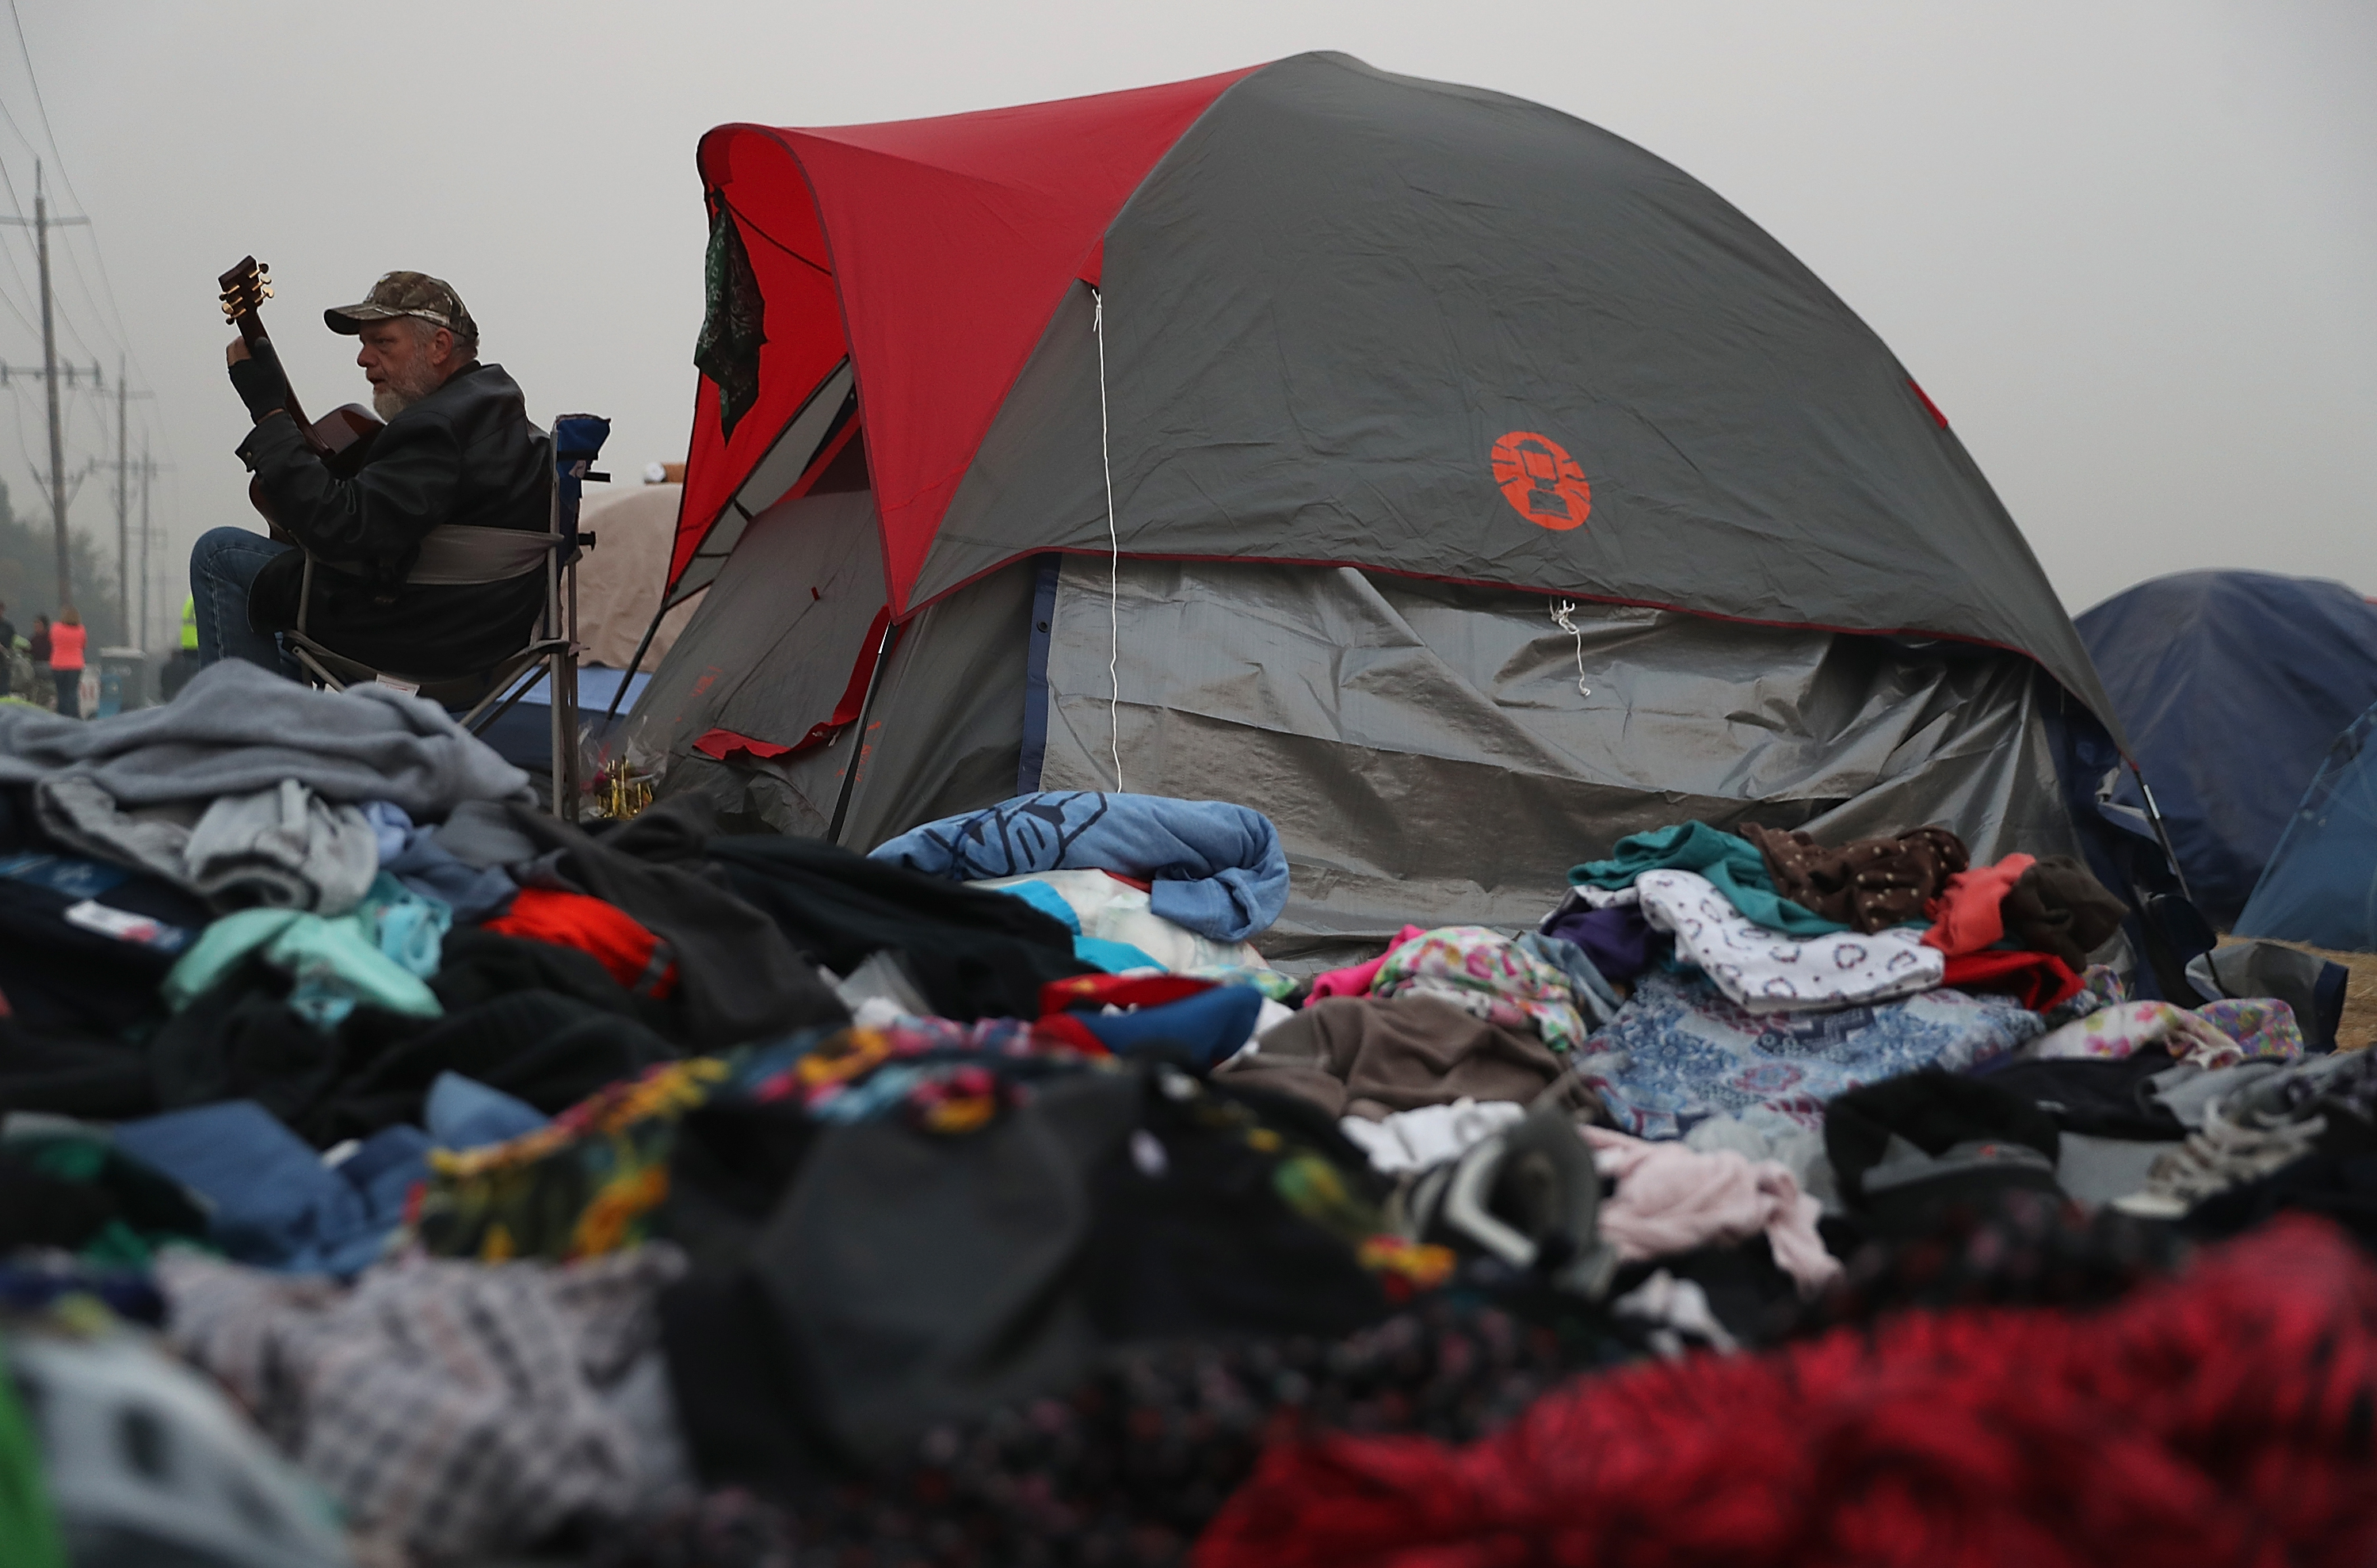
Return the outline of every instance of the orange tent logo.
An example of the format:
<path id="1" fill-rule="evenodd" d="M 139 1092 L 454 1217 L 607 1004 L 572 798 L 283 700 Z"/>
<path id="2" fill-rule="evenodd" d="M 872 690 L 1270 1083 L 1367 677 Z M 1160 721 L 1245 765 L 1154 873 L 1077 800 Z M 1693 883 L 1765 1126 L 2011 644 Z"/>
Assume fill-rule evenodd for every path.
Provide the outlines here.
<path id="1" fill-rule="evenodd" d="M 1564 531 L 1582 527 L 1590 512 L 1591 491 L 1578 462 L 1558 443 L 1535 432 L 1515 431 L 1505 434 L 1492 446 L 1491 463 L 1495 481 L 1512 508 L 1529 521 L 1550 530 Z"/>

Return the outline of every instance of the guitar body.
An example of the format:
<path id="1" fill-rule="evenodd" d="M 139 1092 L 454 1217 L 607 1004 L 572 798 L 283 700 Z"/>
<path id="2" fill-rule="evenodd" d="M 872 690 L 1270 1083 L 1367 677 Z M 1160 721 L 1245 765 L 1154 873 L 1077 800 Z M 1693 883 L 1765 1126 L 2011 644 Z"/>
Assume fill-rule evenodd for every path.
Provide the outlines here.
<path id="1" fill-rule="evenodd" d="M 368 453 L 385 425 L 371 411 L 359 404 L 349 403 L 337 408 L 307 426 L 311 444 L 323 455 L 327 465 L 335 477 L 351 478 L 368 459 Z"/>
<path id="2" fill-rule="evenodd" d="M 334 478 L 350 478 L 362 467 L 384 423 L 360 404 L 342 405 L 319 420 L 307 421 L 293 392 L 285 406 L 289 416 L 295 421 L 309 449 L 321 459 Z M 261 299 L 271 294 L 268 271 L 250 256 L 220 278 L 223 310 L 253 353 L 269 342 L 258 315 Z M 274 521 L 258 484 L 251 480 L 249 500 L 265 519 L 272 537 L 286 543 L 298 543 Z"/>

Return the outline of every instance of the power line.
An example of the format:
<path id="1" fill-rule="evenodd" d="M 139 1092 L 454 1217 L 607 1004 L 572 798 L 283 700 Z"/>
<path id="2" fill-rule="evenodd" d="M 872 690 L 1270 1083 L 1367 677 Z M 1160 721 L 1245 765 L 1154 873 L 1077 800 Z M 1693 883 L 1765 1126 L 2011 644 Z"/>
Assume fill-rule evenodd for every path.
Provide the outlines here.
<path id="1" fill-rule="evenodd" d="M 39 159 L 41 151 L 23 132 L 7 108 L 5 98 L 0 98 L 0 120 L 31 155 Z M 16 188 L 5 157 L 0 157 L 0 188 L 5 188 L 12 211 L 21 216 L 24 205 Z M 12 251 L 0 245 L 0 257 L 4 257 L 19 290 L 30 295 L 31 291 Z M 18 317 L 29 330 L 37 330 L 20 310 Z M 15 307 L 13 299 L 9 303 L 13 311 Z"/>
<path id="2" fill-rule="evenodd" d="M 23 132 L 8 111 L 5 101 L 0 101 L 0 124 L 5 124 L 7 128 L 29 151 L 39 157 L 40 150 Z M 0 167 L 0 183 L 6 183 L 13 205 L 18 203 L 12 179 L 7 178 L 4 167 Z"/>
<path id="3" fill-rule="evenodd" d="M 12 250 L 5 245 L 0 245 L 0 257 L 4 257 L 19 291 L 30 297 L 33 292 L 26 280 Z M 12 211 L 21 217 L 23 206 L 17 198 L 12 181 L 7 184 Z M 18 316 L 30 330 L 37 330 L 20 310 Z M 6 160 L 0 160 L 0 175 L 6 175 Z M 11 309 L 16 310 L 14 300 L 9 300 Z"/>
<path id="4" fill-rule="evenodd" d="M 8 293 L 4 290 L 0 290 L 0 304 L 4 304 L 28 331 L 37 333 L 38 329 Z"/>
<path id="5" fill-rule="evenodd" d="M 123 580 L 128 569 L 127 403 L 130 394 L 125 377 L 125 363 L 139 365 L 95 228 L 90 237 L 100 288 L 94 292 L 71 242 L 65 246 L 67 269 L 83 302 L 92 308 L 97 337 L 113 337 L 119 363 L 116 412 L 118 545 L 119 611 L 128 620 L 133 614 L 128 583 Z M 104 389 L 91 340 L 85 338 L 74 315 L 64 310 L 49 263 L 47 227 L 63 225 L 53 220 L 44 224 L 37 199 L 34 237 L 41 242 L 42 282 L 41 293 L 50 426 L 51 497 L 59 554 L 60 592 L 66 595 L 66 496 L 59 462 L 64 425 L 74 420 L 78 401 L 69 397 L 60 408 L 54 352 L 55 331 L 60 329 L 93 367 L 93 389 Z M 47 149 L 66 194 L 78 209 L 86 206 L 75 186 L 46 108 L 17 0 L 8 0 L 11 20 Z M 0 102 L 0 121 L 40 162 L 41 152 L 5 102 Z M 147 477 L 153 470 L 144 453 L 143 554 L 145 557 L 149 536 Z M 7 191 L 12 207 L 21 207 L 5 158 L 0 158 L 0 187 Z M 0 247 L 19 291 L 25 288 L 24 274 L 11 247 Z M 0 292 L 0 299 L 30 331 L 33 324 L 13 298 Z M 151 423 L 144 412 L 143 431 L 160 437 L 170 457 L 173 450 L 170 435 Z M 19 450 L 24 449 L 21 403 L 14 403 Z M 88 217 L 67 221 L 78 226 L 92 227 Z M 7 226 L 27 226 L 20 215 Z M 36 489 L 41 488 L 37 465 L 28 462 L 36 472 Z M 144 365 L 139 366 L 143 381 L 149 379 Z M 75 488 L 78 490 L 83 474 L 78 474 Z M 148 586 L 144 569 L 143 599 Z M 69 370 L 69 386 L 76 384 Z"/>
<path id="6" fill-rule="evenodd" d="M 65 485 L 58 366 L 54 332 L 54 297 L 49 240 L 50 230 L 87 223 L 88 220 L 80 216 L 54 218 L 49 214 L 41 180 L 41 164 L 36 161 L 35 214 L 30 221 L 18 217 L 0 221 L 15 226 L 30 226 L 34 232 L 40 266 L 42 328 L 42 372 L 48 413 L 49 497 L 52 504 L 57 574 L 57 598 L 62 604 L 73 604 L 68 515 L 70 498 Z"/>
<path id="7" fill-rule="evenodd" d="M 19 399 L 12 397 L 16 432 L 20 453 L 29 471 L 34 472 L 37 490 L 39 484 L 37 461 L 27 447 L 23 425 L 23 405 Z M 20 390 L 13 380 L 6 383 L 6 389 L 13 394 Z"/>
<path id="8" fill-rule="evenodd" d="M 95 364 L 100 362 L 101 355 L 81 334 L 72 319 L 64 309 L 62 302 L 57 311 L 60 330 L 72 341 L 81 360 Z M 62 243 L 56 248 L 65 255 L 71 269 L 73 262 L 71 247 Z M 113 345 L 119 353 L 124 352 L 121 344 Z M 88 300 L 89 292 L 86 284 L 82 290 Z M 63 291 L 56 291 L 62 298 Z M 81 281 L 78 271 L 77 281 Z"/>
<path id="9" fill-rule="evenodd" d="M 82 205 L 78 194 L 73 189 L 53 129 L 47 116 L 45 104 L 38 84 L 38 77 L 31 61 L 16 0 L 9 0 L 9 6 L 32 94 L 50 150 L 58 162 L 60 178 L 78 206 Z"/>
<path id="10" fill-rule="evenodd" d="M 122 313 L 95 226 L 87 216 L 78 221 L 87 229 L 101 289 L 93 292 L 70 243 L 64 247 L 68 269 L 85 302 L 92 305 L 100 336 L 108 337 L 107 323 L 113 322 L 113 349 L 138 373 L 140 381 L 155 384 L 132 345 L 132 337 Z M 77 209 L 88 209 L 72 181 L 63 151 L 48 116 L 17 0 L 8 0 L 10 15 L 37 114 L 62 186 Z M 60 323 L 84 355 L 96 365 L 100 357 L 71 318 L 60 311 Z M 30 150 L 39 151 L 1 102 L 0 117 Z M 0 247 L 21 290 L 24 280 L 13 253 Z M 174 454 L 170 433 L 161 426 L 155 431 L 170 460 Z M 4 159 L 0 160 L 0 175 L 16 204 L 13 180 L 7 178 Z M 23 320 L 24 316 L 9 299 L 10 309 Z"/>
<path id="11" fill-rule="evenodd" d="M 54 137 L 22 26 L 17 0 L 8 0 L 10 12 L 38 114 L 62 184 L 77 209 L 88 211 L 88 206 L 73 186 L 62 148 Z M 106 311 L 113 322 L 118 351 L 130 358 L 144 381 L 153 381 L 130 346 L 131 335 L 124 321 L 94 227 L 90 237 L 95 267 L 100 276 Z M 87 282 L 82 280 L 69 246 L 68 260 L 86 296 L 96 307 L 101 299 L 91 295 Z"/>
<path id="12" fill-rule="evenodd" d="M 39 159 L 42 151 L 24 132 L 9 111 L 5 98 L 0 98 L 0 120 L 29 153 Z M 5 157 L 0 157 L 0 188 L 5 188 L 12 211 L 21 216 L 25 205 L 16 189 Z M 12 250 L 0 244 L 0 257 L 4 257 L 19 291 L 30 296 L 32 292 Z M 28 331 L 37 334 L 39 329 L 10 297 L 0 295 Z M 20 50 L 22 45 L 21 27 L 19 23 Z M 30 68 L 29 56 L 27 61 L 30 77 Z"/>

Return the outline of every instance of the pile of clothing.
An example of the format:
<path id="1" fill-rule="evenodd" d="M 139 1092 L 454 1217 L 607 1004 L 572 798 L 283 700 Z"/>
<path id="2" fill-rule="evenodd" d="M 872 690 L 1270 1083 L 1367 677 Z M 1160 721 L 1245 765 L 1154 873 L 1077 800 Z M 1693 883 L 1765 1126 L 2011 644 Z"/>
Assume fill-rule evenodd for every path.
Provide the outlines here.
<path id="1" fill-rule="evenodd" d="M 2197 997 L 2132 996 L 2122 904 L 2075 859 L 2015 856 L 1981 867 L 1940 826 L 1844 844 L 1689 821 L 1619 841 L 1532 931 L 1412 923 L 1349 966 L 1291 973 L 1260 951 L 1292 875 L 1273 825 L 1243 805 L 1088 792 L 1038 793 L 915 828 L 872 851 L 722 829 L 694 796 L 586 830 L 537 811 L 524 778 L 420 699 L 380 688 L 319 694 L 228 663 L 160 709 L 85 724 L 0 711 L 0 1348 L 27 1400 L 0 1399 L 0 1556 L 12 1562 L 683 1564 L 1487 1561 L 1514 1538 L 1583 1562 L 1619 1538 L 1714 1561 L 2099 1554 L 2132 1535 L 2189 1558 L 2259 1544 L 2320 1561 L 2372 1544 L 2375 1273 L 2377 1062 L 2325 1050 L 2321 976 L 2281 950 L 2219 948 L 2196 964 Z"/>

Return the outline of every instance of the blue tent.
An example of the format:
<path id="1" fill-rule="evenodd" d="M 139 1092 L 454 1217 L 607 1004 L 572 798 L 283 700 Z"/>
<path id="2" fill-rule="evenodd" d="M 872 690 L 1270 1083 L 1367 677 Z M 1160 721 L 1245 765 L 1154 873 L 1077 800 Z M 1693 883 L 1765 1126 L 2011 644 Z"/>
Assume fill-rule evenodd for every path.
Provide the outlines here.
<path id="1" fill-rule="evenodd" d="M 2238 934 L 2288 940 L 2339 951 L 2377 952 L 2377 706 L 2372 706 L 2338 737 L 2283 835 L 2235 928 Z"/>
<path id="2" fill-rule="evenodd" d="M 2224 929 L 2237 919 L 2335 736 L 2377 700 L 2377 608 L 2342 583 L 2246 571 L 2200 571 L 2156 579 L 2129 589 L 2079 616 L 2076 622 L 2166 820 L 2188 888 L 2206 916 Z M 2117 800 L 2138 805 L 2136 780 L 2124 771 Z"/>

